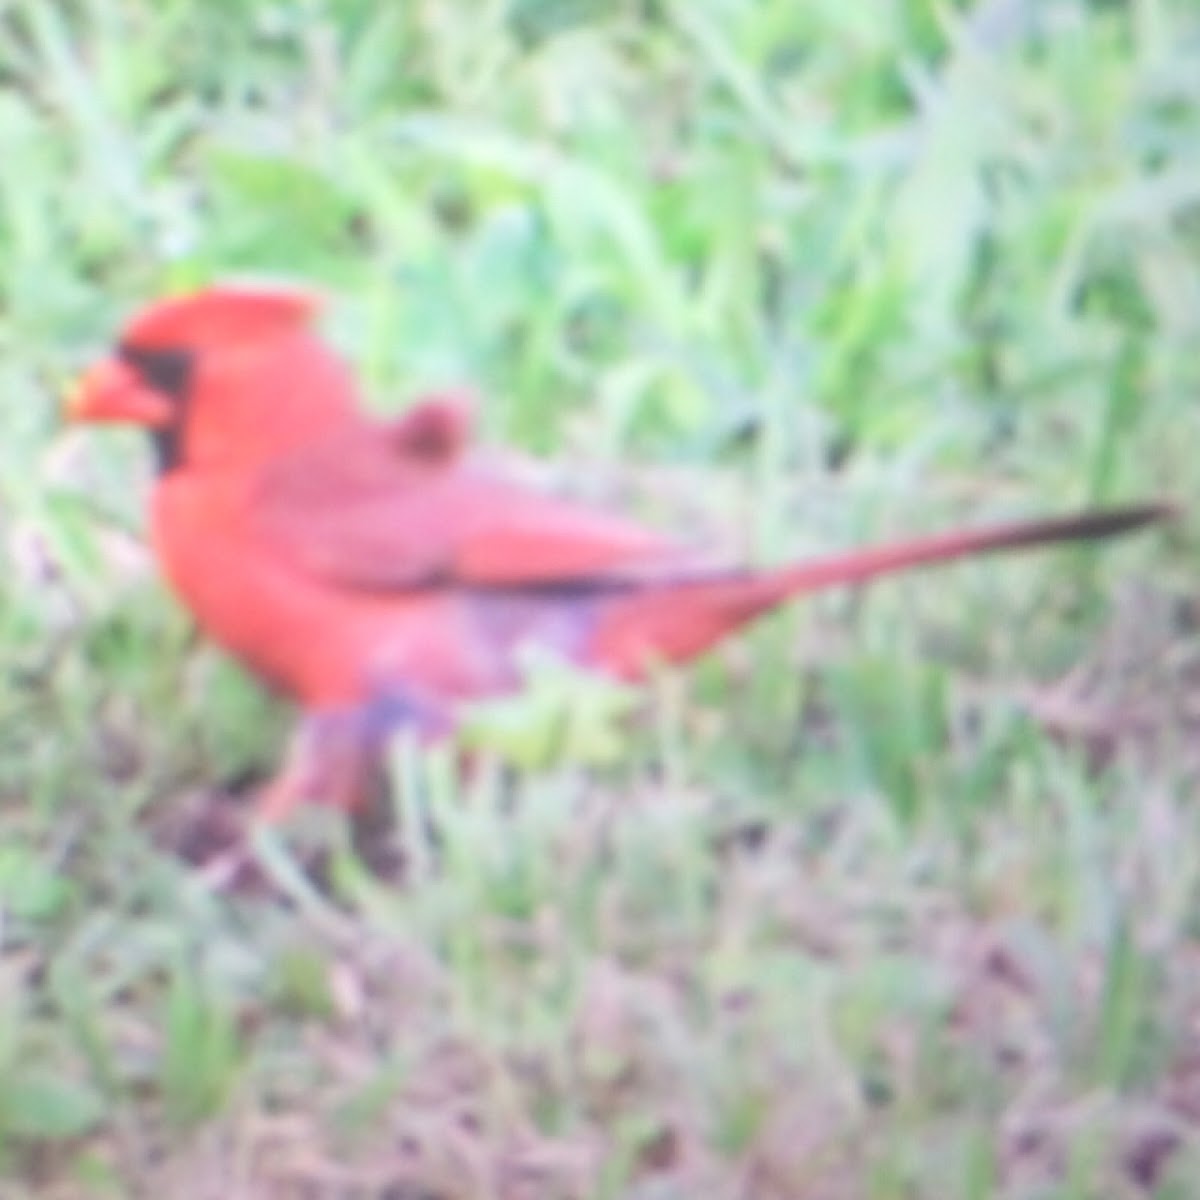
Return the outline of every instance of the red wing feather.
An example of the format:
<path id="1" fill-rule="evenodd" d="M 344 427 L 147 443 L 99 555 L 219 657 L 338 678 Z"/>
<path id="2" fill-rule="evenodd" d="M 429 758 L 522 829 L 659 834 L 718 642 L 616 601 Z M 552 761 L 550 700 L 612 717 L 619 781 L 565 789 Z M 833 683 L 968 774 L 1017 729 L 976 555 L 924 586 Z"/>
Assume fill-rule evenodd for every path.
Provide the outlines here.
<path id="1" fill-rule="evenodd" d="M 528 489 L 468 460 L 404 453 L 404 430 L 392 426 L 358 429 L 287 457 L 266 469 L 251 500 L 250 526 L 266 547 L 310 573 L 347 587 L 375 590 L 410 589 L 436 585 L 513 586 L 561 585 L 611 576 L 642 578 L 695 561 L 678 545 L 627 520 Z"/>

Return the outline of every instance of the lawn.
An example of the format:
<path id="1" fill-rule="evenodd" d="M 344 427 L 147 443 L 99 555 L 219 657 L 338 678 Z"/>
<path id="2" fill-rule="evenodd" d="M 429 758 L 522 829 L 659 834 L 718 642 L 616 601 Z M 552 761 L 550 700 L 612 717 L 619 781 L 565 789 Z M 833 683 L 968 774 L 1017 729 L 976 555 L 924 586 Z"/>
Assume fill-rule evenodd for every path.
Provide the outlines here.
<path id="1" fill-rule="evenodd" d="M 292 279 L 328 295 L 327 332 L 358 366 L 373 407 L 394 412 L 426 388 L 463 383 L 479 392 L 481 436 L 523 453 L 544 476 L 763 562 L 951 524 L 1165 495 L 1188 505 L 1200 482 L 1200 17 L 1195 0 L 478 0 L 7 0 L 0 21 L 0 1196 L 460 1200 L 1095 1200 L 1200 1196 L 1200 622 L 1190 521 L 1118 544 L 967 563 L 805 603 L 762 624 L 692 671 L 658 681 L 624 727 L 586 686 L 553 678 L 506 712 L 481 770 L 460 781 L 449 752 L 394 755 L 402 871 L 373 872 L 329 813 L 259 847 L 270 888 L 216 894 L 166 845 L 172 820 L 270 771 L 290 716 L 202 642 L 156 576 L 142 533 L 150 457 L 134 434 L 62 429 L 59 396 L 130 311 L 156 295 L 238 273 Z M 580 716 L 568 746 L 542 735 L 547 688 Z"/>

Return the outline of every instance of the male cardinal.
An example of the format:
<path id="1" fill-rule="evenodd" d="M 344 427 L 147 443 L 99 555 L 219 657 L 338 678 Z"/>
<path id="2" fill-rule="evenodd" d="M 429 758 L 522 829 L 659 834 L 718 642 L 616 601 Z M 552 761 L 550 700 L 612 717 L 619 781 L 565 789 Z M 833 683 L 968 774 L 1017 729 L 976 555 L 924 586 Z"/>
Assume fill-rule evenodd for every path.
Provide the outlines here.
<path id="1" fill-rule="evenodd" d="M 353 809 L 388 735 L 407 723 L 426 736 L 450 730 L 463 703 L 508 692 L 521 684 L 520 649 L 529 642 L 620 680 L 637 680 L 656 664 L 681 662 L 702 654 L 727 634 L 797 594 L 962 556 L 1042 543 L 1116 535 L 1167 515 L 1166 507 L 1153 504 L 930 536 L 773 568 L 714 567 L 680 544 L 620 517 L 539 494 L 469 453 L 469 413 L 454 399 L 427 398 L 397 419 L 381 422 L 364 416 L 347 366 L 312 331 L 315 297 L 292 289 L 222 285 L 152 304 L 125 324 L 114 353 L 86 372 L 68 406 L 74 420 L 135 423 L 148 429 L 159 467 L 151 504 L 154 549 L 169 580 L 203 629 L 261 679 L 299 703 L 305 713 L 291 759 L 258 803 L 261 819 L 280 819 L 301 801 L 320 800 Z"/>

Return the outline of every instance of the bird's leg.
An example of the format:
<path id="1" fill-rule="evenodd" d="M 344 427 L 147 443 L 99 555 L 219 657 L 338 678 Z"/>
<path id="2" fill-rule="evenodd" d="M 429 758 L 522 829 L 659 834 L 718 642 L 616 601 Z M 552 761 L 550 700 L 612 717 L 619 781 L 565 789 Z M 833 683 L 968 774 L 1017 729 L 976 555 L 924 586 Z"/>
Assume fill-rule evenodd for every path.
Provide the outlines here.
<path id="1" fill-rule="evenodd" d="M 320 803 L 346 811 L 353 810 L 365 802 L 368 780 L 378 759 L 378 747 L 368 733 L 362 713 L 357 709 L 313 711 L 304 716 L 293 734 L 281 768 L 261 791 L 255 809 L 256 820 L 266 824 L 280 824 L 302 805 Z"/>
<path id="2" fill-rule="evenodd" d="M 297 726 L 281 768 L 259 792 L 252 816 L 254 824 L 272 826 L 282 824 L 300 807 L 317 804 L 334 807 L 354 816 L 356 841 L 382 845 L 386 841 L 379 832 L 383 806 L 375 802 L 386 794 L 385 753 L 389 737 L 405 726 L 414 728 L 423 741 L 449 731 L 449 724 L 440 708 L 391 688 L 360 705 L 308 711 Z M 215 888 L 239 887 L 259 877 L 250 843 L 243 833 L 230 848 L 207 862 L 200 873 Z"/>
<path id="3" fill-rule="evenodd" d="M 263 789 L 255 812 L 260 821 L 271 824 L 282 822 L 301 804 L 320 803 L 352 814 L 367 809 L 372 796 L 387 786 L 383 771 L 383 759 L 388 738 L 403 727 L 413 727 L 423 741 L 448 731 L 448 723 L 438 707 L 398 689 L 389 689 L 363 704 L 344 708 L 315 710 L 306 714 L 298 727 L 281 770 Z"/>

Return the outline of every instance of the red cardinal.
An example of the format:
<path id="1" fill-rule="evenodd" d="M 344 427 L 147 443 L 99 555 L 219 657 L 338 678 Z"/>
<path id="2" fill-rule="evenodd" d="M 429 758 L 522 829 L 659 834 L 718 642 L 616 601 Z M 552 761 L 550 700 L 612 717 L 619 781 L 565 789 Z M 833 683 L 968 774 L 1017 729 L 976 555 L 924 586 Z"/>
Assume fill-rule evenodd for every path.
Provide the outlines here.
<path id="1" fill-rule="evenodd" d="M 320 799 L 352 808 L 388 734 L 408 722 L 427 735 L 451 729 L 460 704 L 519 687 L 518 649 L 533 642 L 588 668 L 633 681 L 657 663 L 685 661 L 794 595 L 929 563 L 1007 548 L 1121 533 L 1168 515 L 1158 504 L 948 533 L 771 568 L 712 568 L 687 548 L 627 520 L 540 494 L 504 476 L 469 453 L 469 420 L 461 403 L 429 398 L 393 421 L 375 421 L 362 414 L 348 369 L 310 329 L 317 305 L 310 295 L 292 290 L 218 286 L 152 305 L 128 322 L 113 354 L 89 370 L 68 405 L 73 419 L 141 424 L 149 431 L 159 463 L 152 501 L 153 543 L 168 579 L 205 631 L 261 678 L 299 703 L 306 712 L 291 762 L 265 794 L 259 815 L 278 819 L 300 801 Z"/>

